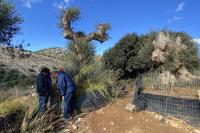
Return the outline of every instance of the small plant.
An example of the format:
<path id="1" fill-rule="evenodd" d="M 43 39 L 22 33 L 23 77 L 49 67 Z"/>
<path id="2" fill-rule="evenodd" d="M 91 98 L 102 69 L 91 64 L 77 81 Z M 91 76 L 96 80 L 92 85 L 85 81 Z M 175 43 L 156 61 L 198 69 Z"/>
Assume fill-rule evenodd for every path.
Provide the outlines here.
<path id="1" fill-rule="evenodd" d="M 0 105 L 0 116 L 2 116 L 10 113 L 15 112 L 19 110 L 21 110 L 25 111 L 25 106 L 21 104 L 18 100 L 6 100 L 8 101 L 1 102 Z"/>

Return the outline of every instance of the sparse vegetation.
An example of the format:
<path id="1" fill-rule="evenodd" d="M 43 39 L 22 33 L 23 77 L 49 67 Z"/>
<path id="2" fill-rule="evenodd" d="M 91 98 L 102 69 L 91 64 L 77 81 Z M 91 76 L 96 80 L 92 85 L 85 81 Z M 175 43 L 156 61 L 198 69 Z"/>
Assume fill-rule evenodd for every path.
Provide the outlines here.
<path id="1" fill-rule="evenodd" d="M 13 70 L 15 69 L 11 70 L 0 70 L 0 88 L 6 90 L 7 90 L 14 87 L 18 87 L 22 89 L 23 89 L 28 86 L 36 84 L 35 83 L 35 76 L 26 76 L 26 75 L 22 73 L 17 70 Z"/>
<path id="2" fill-rule="evenodd" d="M 25 112 L 25 108 L 24 105 L 23 105 L 17 100 L 7 100 L 7 101 L 0 103 L 0 116 L 10 114 L 8 113 L 16 112 L 18 110 L 24 110 Z"/>

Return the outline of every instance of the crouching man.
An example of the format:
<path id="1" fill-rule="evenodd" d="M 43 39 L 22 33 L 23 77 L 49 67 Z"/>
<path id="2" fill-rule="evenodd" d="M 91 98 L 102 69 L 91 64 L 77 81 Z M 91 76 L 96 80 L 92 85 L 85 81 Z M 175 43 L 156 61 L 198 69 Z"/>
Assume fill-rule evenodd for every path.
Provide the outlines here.
<path id="1" fill-rule="evenodd" d="M 132 103 L 127 104 L 125 108 L 127 110 L 133 112 L 137 112 L 145 109 L 147 106 L 146 102 L 142 94 L 143 87 L 142 78 L 140 75 L 136 80 L 134 84 L 135 92 L 133 96 L 133 98 Z"/>
<path id="2" fill-rule="evenodd" d="M 143 110 L 147 107 L 146 102 L 142 94 L 143 88 L 142 77 L 140 76 L 136 79 L 135 84 L 135 92 L 133 98 L 132 104 L 136 106 L 135 107 L 134 111 L 137 111 L 135 112 Z"/>
<path id="3" fill-rule="evenodd" d="M 52 85 L 51 84 L 50 70 L 47 68 L 43 68 L 37 77 L 37 81 L 36 79 L 37 85 L 37 91 L 39 98 L 39 112 L 41 113 L 45 113 L 43 112 L 47 109 L 46 108 L 48 101 Z"/>
<path id="4" fill-rule="evenodd" d="M 70 112 L 72 111 L 74 103 L 71 102 L 74 102 L 72 99 L 74 95 L 76 88 L 76 87 L 72 79 L 64 72 L 64 68 L 62 67 L 59 72 L 57 78 L 57 87 L 60 93 L 64 98 L 64 119 L 67 120 L 69 119 Z"/>

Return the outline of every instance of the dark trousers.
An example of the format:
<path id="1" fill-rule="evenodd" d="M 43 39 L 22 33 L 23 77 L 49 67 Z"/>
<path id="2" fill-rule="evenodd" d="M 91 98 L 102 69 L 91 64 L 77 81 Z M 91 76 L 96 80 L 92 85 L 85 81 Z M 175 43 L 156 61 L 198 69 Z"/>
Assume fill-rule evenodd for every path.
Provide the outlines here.
<path id="1" fill-rule="evenodd" d="M 49 97 L 50 96 L 39 96 L 39 111 L 40 113 L 44 113 L 46 109 Z"/>
<path id="2" fill-rule="evenodd" d="M 68 119 L 71 113 L 73 112 L 74 108 L 74 99 L 73 101 L 74 97 L 74 92 L 67 92 L 65 96 L 64 97 L 64 118 L 67 119 Z"/>

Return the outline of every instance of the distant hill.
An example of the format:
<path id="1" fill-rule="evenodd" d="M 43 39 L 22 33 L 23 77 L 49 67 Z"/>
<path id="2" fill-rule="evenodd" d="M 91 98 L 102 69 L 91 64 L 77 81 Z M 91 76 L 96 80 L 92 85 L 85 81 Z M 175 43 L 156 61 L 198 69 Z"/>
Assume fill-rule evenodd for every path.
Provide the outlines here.
<path id="1" fill-rule="evenodd" d="M 2 46 L 0 46 L 0 66 L 3 66 L 4 69 L 15 69 L 27 75 L 34 75 L 38 74 L 41 68 L 45 66 L 53 70 L 56 68 L 58 68 L 65 65 L 64 59 L 65 55 L 65 50 L 62 48 L 53 48 L 45 49 L 35 52 L 27 51 L 21 52 L 20 50 L 16 49 L 12 49 L 8 47 Z"/>
<path id="2" fill-rule="evenodd" d="M 64 48 L 54 47 L 56 48 L 48 48 L 37 51 L 34 53 L 41 55 L 49 57 L 60 60 L 65 61 L 66 57 L 66 49 Z"/>

